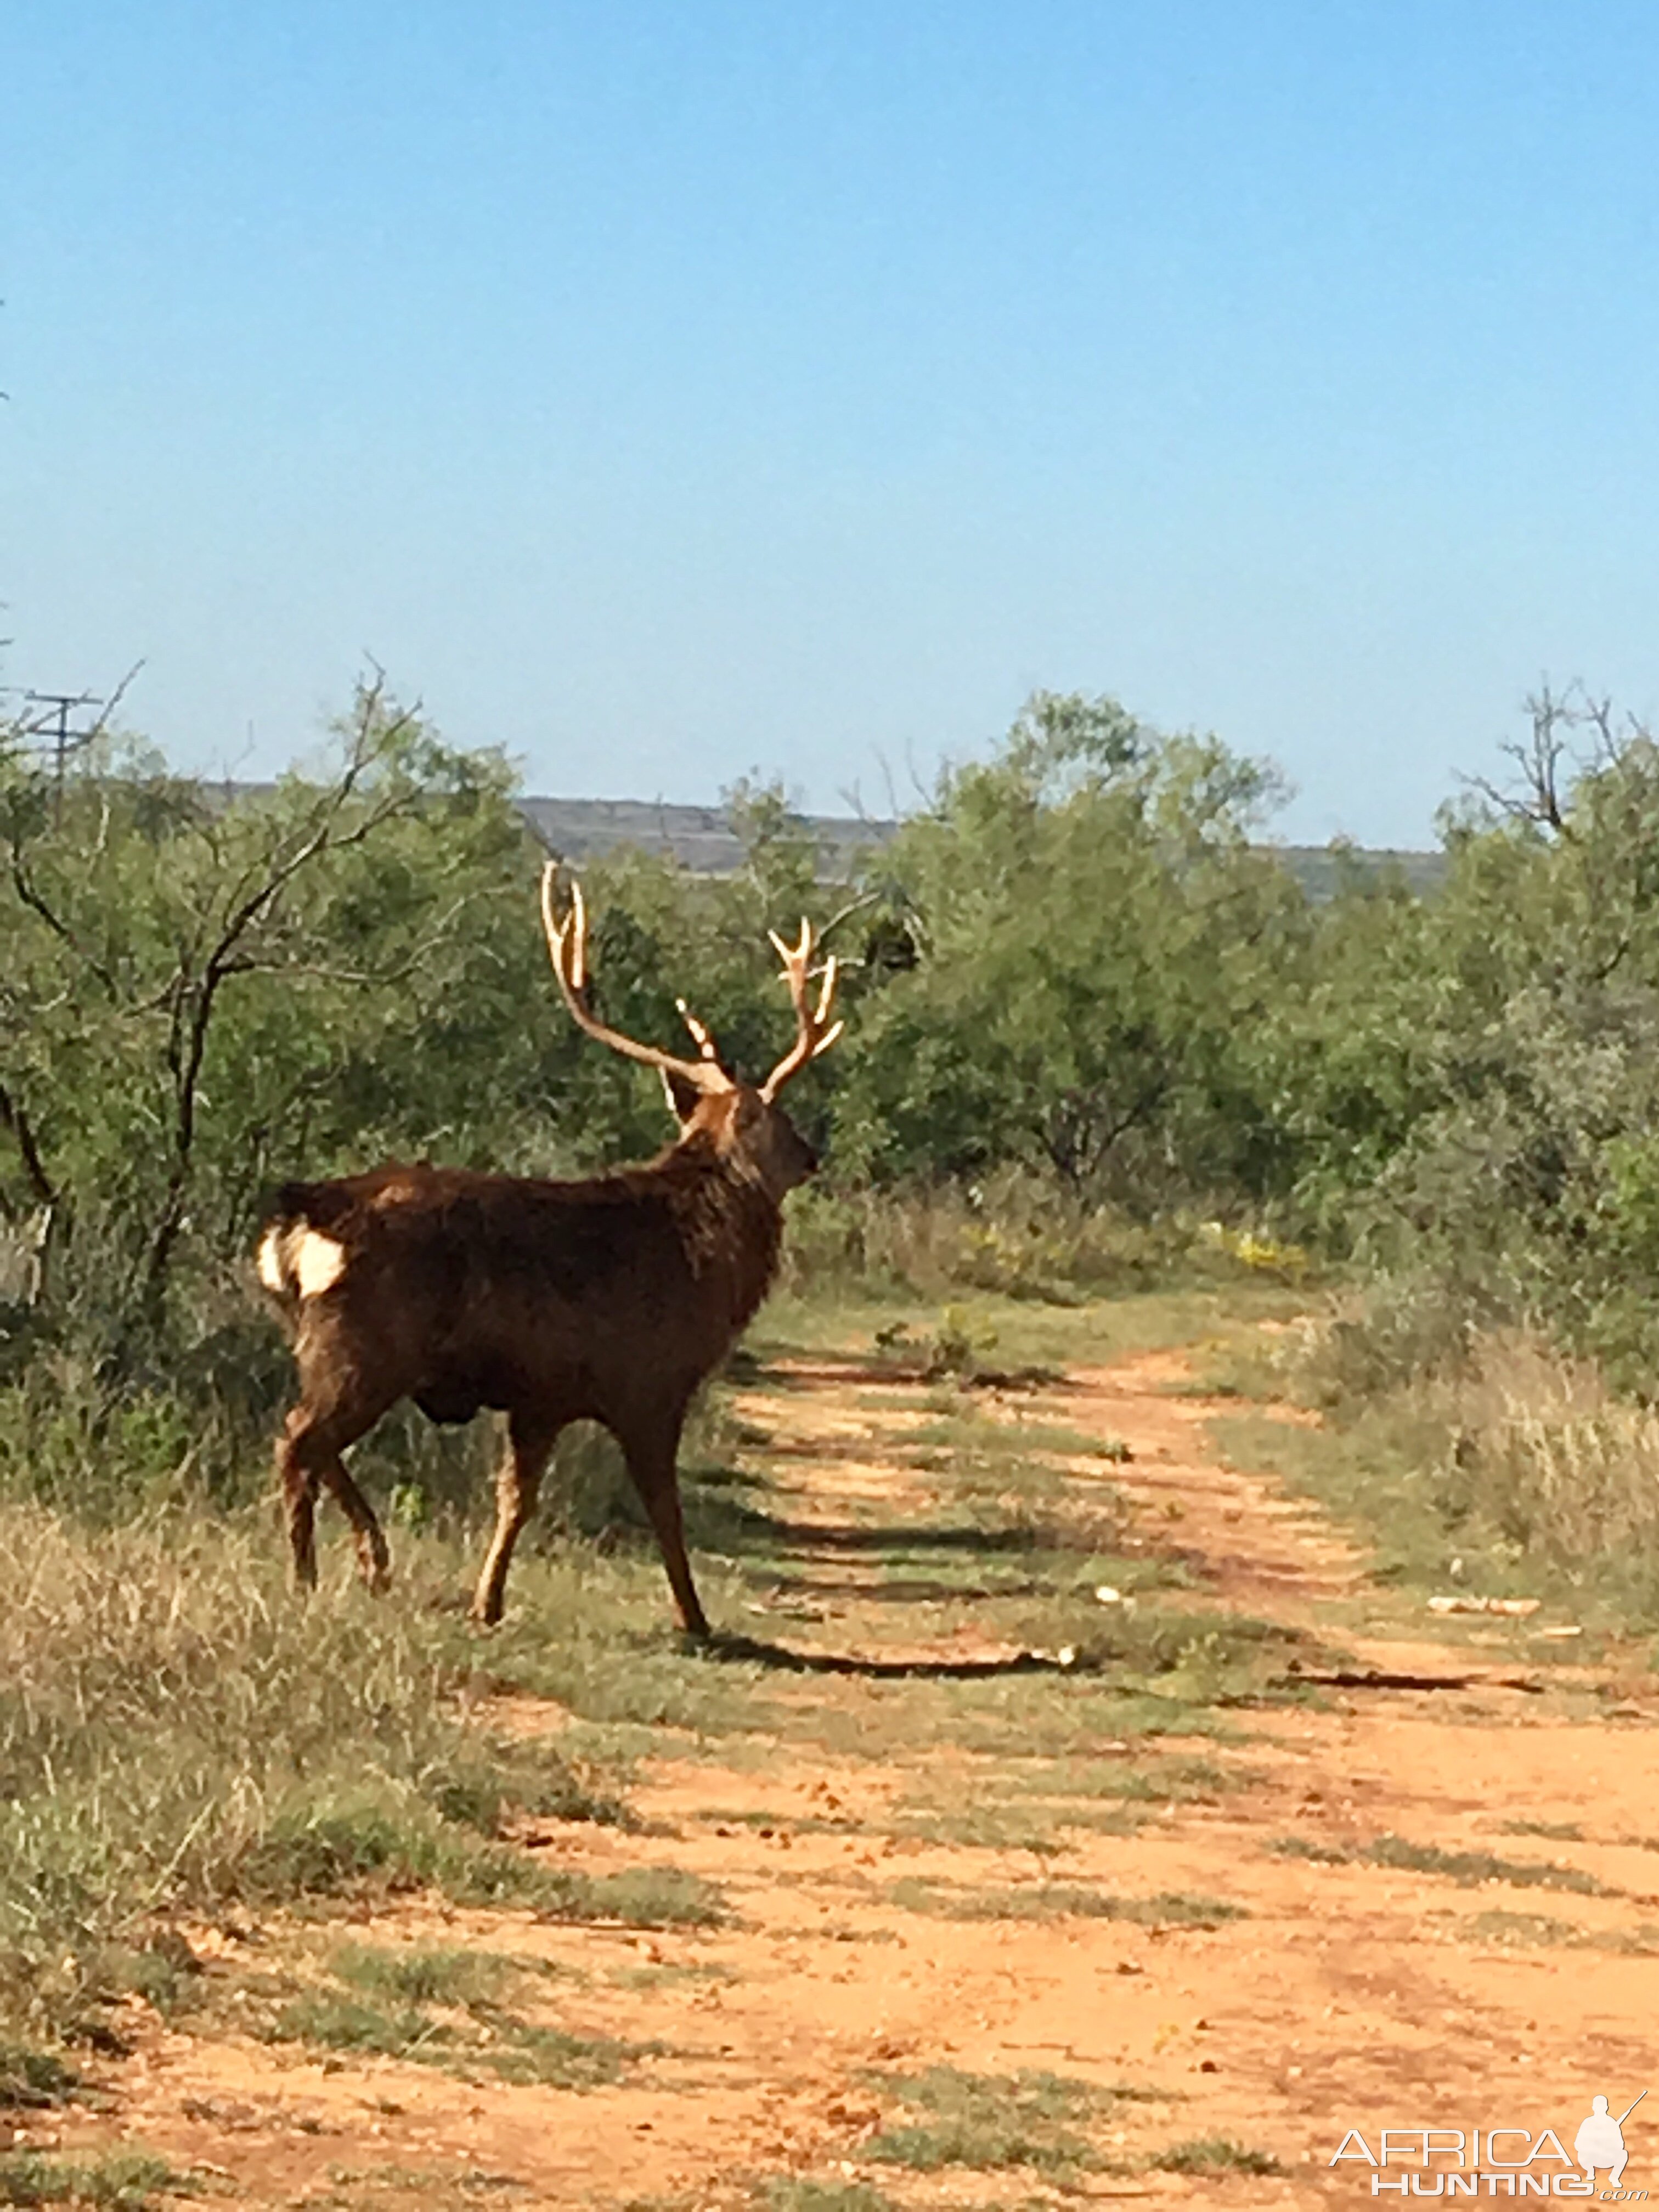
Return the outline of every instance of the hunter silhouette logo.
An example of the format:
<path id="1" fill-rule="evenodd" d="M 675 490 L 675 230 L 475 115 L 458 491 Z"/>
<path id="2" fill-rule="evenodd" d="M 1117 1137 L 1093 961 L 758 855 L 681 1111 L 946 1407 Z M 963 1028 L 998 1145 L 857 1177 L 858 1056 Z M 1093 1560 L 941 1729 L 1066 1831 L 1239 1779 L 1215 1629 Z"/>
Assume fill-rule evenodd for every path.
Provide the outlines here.
<path id="1" fill-rule="evenodd" d="M 1610 2118 L 1607 2096 L 1596 2095 L 1593 2100 L 1591 2112 L 1580 2125 L 1574 2141 L 1574 2153 L 1587 2178 L 1593 2180 L 1596 2169 L 1608 2168 L 1608 2185 L 1619 2188 L 1628 2157 L 1623 2142 L 1622 2125 L 1648 2092 L 1644 2089 L 1617 2120 Z"/>
<path id="2" fill-rule="evenodd" d="M 1481 2124 L 1472 2129 L 1409 2127 L 1349 2128 L 1328 2164 L 1332 2167 L 1355 2163 L 1366 2169 L 1367 2194 L 1451 2197 L 1480 2196 L 1598 2197 L 1604 2202 L 1636 2203 L 1648 2198 L 1648 2190 L 1623 2185 L 1628 2157 L 1622 2129 L 1649 2092 L 1644 2088 L 1615 2118 L 1605 2094 L 1596 2094 L 1571 2140 L 1571 2152 L 1556 2128 Z"/>

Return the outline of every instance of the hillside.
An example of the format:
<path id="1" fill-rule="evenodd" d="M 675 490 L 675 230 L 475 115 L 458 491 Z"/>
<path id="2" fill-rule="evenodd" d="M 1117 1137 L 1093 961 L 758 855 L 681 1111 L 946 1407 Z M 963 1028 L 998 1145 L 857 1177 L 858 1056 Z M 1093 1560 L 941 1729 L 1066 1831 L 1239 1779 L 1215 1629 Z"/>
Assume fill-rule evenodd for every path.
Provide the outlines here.
<path id="1" fill-rule="evenodd" d="M 698 873 L 730 874 L 743 866 L 743 848 L 726 808 L 636 800 L 581 799 L 529 794 L 520 804 L 545 845 L 575 863 L 630 845 L 654 855 L 669 855 Z M 1435 888 L 1444 869 L 1438 853 L 1287 845 L 1278 848 L 1291 872 L 1316 901 L 1333 896 L 1344 863 L 1372 868 L 1397 867 L 1418 893 Z M 890 842 L 899 825 L 890 818 L 804 815 L 800 818 L 817 842 L 823 874 L 843 875 L 857 855 Z"/>

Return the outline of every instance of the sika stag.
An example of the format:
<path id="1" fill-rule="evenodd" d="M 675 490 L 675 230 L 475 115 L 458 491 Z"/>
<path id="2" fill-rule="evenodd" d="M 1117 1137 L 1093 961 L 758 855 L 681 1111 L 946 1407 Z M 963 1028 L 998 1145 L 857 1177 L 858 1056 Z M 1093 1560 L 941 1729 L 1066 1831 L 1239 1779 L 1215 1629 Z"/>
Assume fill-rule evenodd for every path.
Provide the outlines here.
<path id="1" fill-rule="evenodd" d="M 618 1034 L 596 1019 L 587 998 L 585 909 L 578 884 L 563 921 L 556 915 L 556 867 L 550 862 L 542 882 L 543 918 L 554 971 L 575 1022 L 611 1048 L 659 1071 L 681 1125 L 679 1138 L 654 1160 L 576 1182 L 519 1178 L 417 1164 L 283 1188 L 258 1249 L 258 1273 L 280 1302 L 292 1336 L 301 1389 L 276 1452 L 297 1582 L 315 1583 L 314 1510 L 319 1485 L 333 1495 L 356 1529 L 361 1571 L 371 1587 L 384 1587 L 389 1562 L 382 1529 L 341 1456 L 398 1401 L 410 1397 L 435 1422 L 463 1423 L 487 1406 L 508 1414 L 508 1449 L 498 1478 L 496 1524 L 471 1608 L 483 1623 L 499 1620 L 510 1559 L 558 1434 L 568 1421 L 592 1418 L 615 1434 L 655 1532 L 682 1623 L 694 1638 L 708 1634 L 685 1551 L 675 1462 L 683 1422 L 694 1392 L 725 1356 L 765 1296 L 777 1262 L 783 1197 L 815 1170 L 816 1156 L 775 1102 L 782 1086 L 833 1042 L 842 1024 L 829 1023 L 836 962 L 828 959 L 815 1006 L 810 991 L 812 931 L 805 921 L 796 947 L 773 935 L 798 1016 L 795 1042 L 758 1090 L 727 1073 L 707 1030 L 680 1005 L 700 1056 L 685 1060 Z"/>

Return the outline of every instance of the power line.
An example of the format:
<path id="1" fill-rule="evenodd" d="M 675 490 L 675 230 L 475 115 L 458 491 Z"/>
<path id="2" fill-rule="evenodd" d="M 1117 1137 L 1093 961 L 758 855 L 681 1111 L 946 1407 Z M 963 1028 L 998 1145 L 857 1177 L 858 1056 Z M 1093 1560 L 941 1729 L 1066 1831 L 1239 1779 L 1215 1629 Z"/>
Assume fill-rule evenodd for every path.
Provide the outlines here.
<path id="1" fill-rule="evenodd" d="M 101 729 L 106 708 L 85 729 L 70 729 L 70 716 L 76 708 L 90 706 L 102 707 L 97 695 L 84 693 L 72 695 L 30 690 L 22 694 L 26 705 L 45 708 L 48 712 L 33 720 L 26 720 L 22 728 L 24 736 L 46 738 L 52 753 L 54 790 L 54 822 L 61 823 L 64 783 L 70 757 L 90 745 Z"/>

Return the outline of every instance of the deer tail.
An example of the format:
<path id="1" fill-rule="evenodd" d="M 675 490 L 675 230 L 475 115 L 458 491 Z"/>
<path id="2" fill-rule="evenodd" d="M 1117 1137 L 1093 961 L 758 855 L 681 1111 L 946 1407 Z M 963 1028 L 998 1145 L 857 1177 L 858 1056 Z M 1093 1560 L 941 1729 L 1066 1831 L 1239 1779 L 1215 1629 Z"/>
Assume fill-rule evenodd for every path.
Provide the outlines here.
<path id="1" fill-rule="evenodd" d="M 287 1183 L 277 1191 L 258 1248 L 256 1265 L 260 1281 L 286 1304 L 320 1295 L 339 1279 L 346 1263 L 346 1249 L 331 1230 L 349 1205 L 340 1192 L 326 1184 Z"/>

